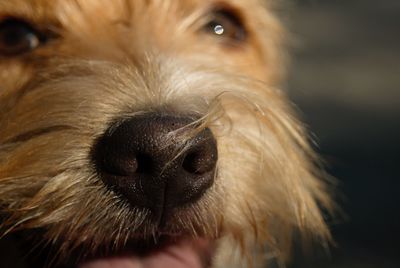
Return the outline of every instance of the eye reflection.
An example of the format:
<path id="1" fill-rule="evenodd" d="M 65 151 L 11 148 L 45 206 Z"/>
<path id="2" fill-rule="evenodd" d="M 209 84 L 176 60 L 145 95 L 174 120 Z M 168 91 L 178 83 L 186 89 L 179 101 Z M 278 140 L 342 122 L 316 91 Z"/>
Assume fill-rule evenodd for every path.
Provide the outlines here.
<path id="1" fill-rule="evenodd" d="M 229 44 L 240 44 L 244 43 L 247 37 L 247 31 L 241 18 L 234 12 L 230 10 L 226 9 L 219 9 L 213 11 L 209 16 L 209 21 L 205 25 L 203 29 L 206 33 L 212 34 L 222 41 Z"/>
<path id="2" fill-rule="evenodd" d="M 224 27 L 221 25 L 216 25 L 214 28 L 214 32 L 218 35 L 223 35 L 225 31 Z"/>

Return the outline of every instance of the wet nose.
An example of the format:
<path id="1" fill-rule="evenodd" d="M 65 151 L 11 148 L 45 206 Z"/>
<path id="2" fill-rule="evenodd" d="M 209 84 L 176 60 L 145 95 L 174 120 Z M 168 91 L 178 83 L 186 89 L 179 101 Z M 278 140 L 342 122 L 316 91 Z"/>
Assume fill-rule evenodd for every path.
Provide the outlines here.
<path id="1" fill-rule="evenodd" d="M 188 204 L 193 203 L 200 199 L 207 190 L 213 185 L 218 155 L 216 141 L 211 131 L 207 128 L 197 131 L 192 135 L 194 131 L 193 118 L 183 116 L 152 114 L 147 114 L 133 117 L 118 124 L 112 125 L 97 141 L 93 150 L 93 157 L 96 168 L 101 178 L 107 186 L 135 207 L 144 207 L 159 215 Z M 183 135 L 191 138 L 181 139 Z M 170 133 L 179 133 L 174 135 Z"/>

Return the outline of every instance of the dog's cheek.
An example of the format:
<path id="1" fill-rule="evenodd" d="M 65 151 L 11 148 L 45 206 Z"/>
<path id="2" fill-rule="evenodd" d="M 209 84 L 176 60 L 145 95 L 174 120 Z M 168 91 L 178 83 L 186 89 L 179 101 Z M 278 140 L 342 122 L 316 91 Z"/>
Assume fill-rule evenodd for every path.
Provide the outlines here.
<path id="1" fill-rule="evenodd" d="M 33 75 L 33 71 L 32 71 L 30 66 L 18 61 L 6 60 L 0 58 L 0 104 L 0 113 L 3 115 L 12 107 L 13 101 L 21 88 L 30 80 Z M 0 119 L 0 124 L 1 126 L 1 121 L 4 117 L 2 116 Z"/>

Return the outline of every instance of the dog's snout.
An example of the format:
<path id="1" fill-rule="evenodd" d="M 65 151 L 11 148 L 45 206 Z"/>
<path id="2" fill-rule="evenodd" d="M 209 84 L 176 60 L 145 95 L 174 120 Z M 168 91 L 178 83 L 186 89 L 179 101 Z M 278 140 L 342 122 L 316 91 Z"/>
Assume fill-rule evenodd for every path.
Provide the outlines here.
<path id="1" fill-rule="evenodd" d="M 210 129 L 206 128 L 198 131 L 193 125 L 194 118 L 169 115 L 149 114 L 134 117 L 112 126 L 106 132 L 97 142 L 93 151 L 94 160 L 96 168 L 106 185 L 112 190 L 116 192 L 134 206 L 145 207 L 150 209 L 157 214 L 167 213 L 173 209 L 197 201 L 213 183 L 216 170 L 217 154 L 217 143 Z"/>

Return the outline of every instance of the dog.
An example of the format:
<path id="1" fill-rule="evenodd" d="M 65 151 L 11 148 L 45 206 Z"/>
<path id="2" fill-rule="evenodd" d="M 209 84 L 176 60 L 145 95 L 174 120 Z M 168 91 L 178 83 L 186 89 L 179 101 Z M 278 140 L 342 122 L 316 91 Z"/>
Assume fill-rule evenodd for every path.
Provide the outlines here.
<path id="1" fill-rule="evenodd" d="M 274 260 L 283 265 L 288 258 L 291 244 L 296 233 L 323 241 L 330 241 L 330 234 L 322 211 L 331 207 L 330 191 L 303 125 L 298 121 L 291 104 L 280 87 L 285 74 L 286 50 L 285 30 L 274 13 L 274 3 L 254 0 L 0 0 L 0 237 L 3 242 L 2 259 L 12 258 L 6 249 L 12 247 L 21 267 L 137 268 L 142 267 L 263 267 Z"/>

